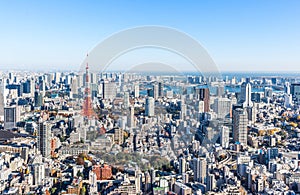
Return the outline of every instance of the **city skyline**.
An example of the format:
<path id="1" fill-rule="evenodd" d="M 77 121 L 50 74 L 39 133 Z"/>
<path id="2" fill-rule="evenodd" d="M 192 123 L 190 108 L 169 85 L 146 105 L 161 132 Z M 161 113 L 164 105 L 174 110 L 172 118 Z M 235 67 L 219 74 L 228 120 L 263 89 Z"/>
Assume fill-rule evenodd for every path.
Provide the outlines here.
<path id="1" fill-rule="evenodd" d="M 0 54 L 0 70 L 35 70 L 39 69 L 56 70 L 78 70 L 87 52 L 91 51 L 93 47 L 109 36 L 124 29 L 140 26 L 149 25 L 167 26 L 176 29 L 189 35 L 201 43 L 213 59 L 221 71 L 300 71 L 298 64 L 300 60 L 297 56 L 299 49 L 299 29 L 297 9 L 299 1 L 246 1 L 240 2 L 236 1 L 200 2 L 193 1 L 173 3 L 169 1 L 161 2 L 156 1 L 152 2 L 122 1 L 117 3 L 101 2 L 93 2 L 85 3 L 81 2 L 73 3 L 69 1 L 59 2 L 35 2 L 31 1 L 21 2 L 15 2 L 1 1 L 0 6 L 1 41 Z M 131 65 L 131 61 L 138 56 L 146 59 L 152 54 L 168 57 L 175 55 L 168 53 L 162 54 L 161 50 L 134 51 L 122 58 L 117 63 L 121 64 L 125 62 Z M 185 62 L 177 56 L 179 63 Z M 174 62 L 175 67 L 180 66 Z"/>

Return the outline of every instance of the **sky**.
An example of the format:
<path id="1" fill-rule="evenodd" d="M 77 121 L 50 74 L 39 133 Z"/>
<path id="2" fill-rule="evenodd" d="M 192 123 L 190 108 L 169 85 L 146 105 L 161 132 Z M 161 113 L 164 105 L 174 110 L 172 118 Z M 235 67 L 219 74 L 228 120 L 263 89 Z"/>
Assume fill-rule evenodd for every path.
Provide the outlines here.
<path id="1" fill-rule="evenodd" d="M 121 0 L 74 1 L 68 0 L 34 1 L 0 0 L 0 70 L 77 70 L 89 52 L 104 39 L 121 30 L 146 25 L 156 25 L 174 28 L 186 33 L 194 38 L 206 49 L 221 71 L 300 71 L 300 1 L 296 0 L 208 0 L 183 1 L 171 0 Z"/>

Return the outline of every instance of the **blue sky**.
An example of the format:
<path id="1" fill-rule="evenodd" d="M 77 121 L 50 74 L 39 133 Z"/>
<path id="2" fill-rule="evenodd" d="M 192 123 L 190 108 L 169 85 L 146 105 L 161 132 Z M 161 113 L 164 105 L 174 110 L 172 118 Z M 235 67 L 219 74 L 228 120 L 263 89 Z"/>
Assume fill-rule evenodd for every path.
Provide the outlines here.
<path id="1" fill-rule="evenodd" d="M 172 27 L 189 34 L 201 43 L 207 50 L 222 71 L 300 71 L 300 1 L 285 0 L 247 0 L 243 1 L 233 0 L 182 1 L 170 0 L 143 0 L 87 1 L 56 0 L 50 1 L 10 1 L 0 0 L 0 69 L 43 69 L 47 70 L 60 69 L 78 69 L 87 52 L 103 39 L 120 30 L 143 25 L 158 25 Z"/>

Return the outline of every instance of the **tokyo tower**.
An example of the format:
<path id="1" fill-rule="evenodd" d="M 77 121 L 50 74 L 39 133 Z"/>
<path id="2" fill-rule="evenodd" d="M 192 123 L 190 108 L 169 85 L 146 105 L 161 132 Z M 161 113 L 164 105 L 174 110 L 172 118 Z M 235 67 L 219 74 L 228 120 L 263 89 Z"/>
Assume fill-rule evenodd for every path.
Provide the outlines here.
<path id="1" fill-rule="evenodd" d="M 88 119 L 97 118 L 97 116 L 92 107 L 92 101 L 90 89 L 89 76 L 89 69 L 88 62 L 86 66 L 85 82 L 85 86 L 84 99 L 82 113 L 83 116 Z"/>

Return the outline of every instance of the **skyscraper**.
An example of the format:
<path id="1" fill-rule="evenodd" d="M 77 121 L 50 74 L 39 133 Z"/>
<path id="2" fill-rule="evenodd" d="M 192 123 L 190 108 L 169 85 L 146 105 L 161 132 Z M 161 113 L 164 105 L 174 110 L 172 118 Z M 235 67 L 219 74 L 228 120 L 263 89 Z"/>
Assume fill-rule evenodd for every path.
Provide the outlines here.
<path id="1" fill-rule="evenodd" d="M 134 96 L 135 98 L 139 97 L 139 84 L 135 84 L 134 87 Z"/>
<path id="2" fill-rule="evenodd" d="M 163 86 L 162 82 L 159 82 L 158 85 L 158 96 L 161 97 L 163 96 Z"/>
<path id="3" fill-rule="evenodd" d="M 19 106 L 10 106 L 8 107 L 4 107 L 4 129 L 11 129 L 15 127 L 16 127 L 16 123 L 20 120 L 20 111 L 18 107 Z"/>
<path id="4" fill-rule="evenodd" d="M 204 112 L 209 112 L 210 110 L 210 93 L 209 89 L 207 85 L 201 85 L 197 87 L 196 86 L 195 90 L 198 101 L 199 100 L 204 102 Z"/>
<path id="5" fill-rule="evenodd" d="M 210 191 L 212 191 L 215 187 L 216 189 L 216 184 L 215 175 L 213 174 L 208 174 L 207 179 L 207 189 L 205 190 Z"/>
<path id="6" fill-rule="evenodd" d="M 33 163 L 33 168 L 34 184 L 37 185 L 42 185 L 44 184 L 45 174 L 45 167 L 43 163 L 35 163 L 34 165 Z"/>
<path id="7" fill-rule="evenodd" d="M 37 141 L 37 146 L 41 153 L 43 157 L 47 157 L 50 156 L 51 148 L 50 142 L 51 140 L 51 127 L 49 123 L 45 122 L 39 122 L 38 124 Z"/>
<path id="8" fill-rule="evenodd" d="M 248 78 L 247 77 L 246 82 L 242 83 L 241 87 L 240 102 L 241 103 L 243 103 L 243 107 L 252 107 L 253 105 L 252 101 L 251 100 L 251 91 L 252 87 L 251 86 L 250 79 Z"/>
<path id="9" fill-rule="evenodd" d="M 290 90 L 294 101 L 298 103 L 300 102 L 300 83 L 293 83 L 292 85 L 291 83 L 291 88 Z"/>
<path id="10" fill-rule="evenodd" d="M 116 84 L 115 82 L 111 82 L 105 81 L 106 82 L 102 82 L 102 93 L 103 99 L 111 99 L 111 100 L 115 98 L 116 96 Z"/>
<path id="11" fill-rule="evenodd" d="M 214 104 L 213 108 L 214 112 L 218 113 L 217 114 L 217 117 L 220 118 L 226 118 L 224 117 L 229 116 L 231 107 L 231 100 L 230 100 L 227 98 L 217 98 L 214 100 Z"/>
<path id="12" fill-rule="evenodd" d="M 247 131 L 248 119 L 248 115 L 246 110 L 241 108 L 237 108 L 233 110 L 233 121 L 232 119 L 233 125 L 233 138 L 234 142 L 238 142 L 244 145 L 245 147 L 247 144 Z"/>
<path id="13" fill-rule="evenodd" d="M 4 105 L 5 107 L 4 100 L 4 88 L 3 83 L 4 81 L 0 79 L 0 120 L 3 120 L 4 118 Z"/>
<path id="14" fill-rule="evenodd" d="M 194 158 L 193 161 L 193 167 L 194 177 L 194 181 L 197 181 L 202 183 L 206 183 L 207 167 L 207 163 L 205 158 Z"/>
<path id="15" fill-rule="evenodd" d="M 124 109 L 128 109 L 130 104 L 129 99 L 129 92 L 125 91 L 127 92 L 124 92 L 124 101 L 123 99 L 124 103 L 123 106 L 124 104 Z"/>
<path id="16" fill-rule="evenodd" d="M 273 94 L 273 92 L 272 88 L 268 87 L 265 87 L 264 90 L 264 97 L 267 98 L 267 97 L 271 98 Z"/>
<path id="17" fill-rule="evenodd" d="M 284 92 L 287 94 L 290 94 L 290 83 L 289 82 L 285 82 L 284 88 Z"/>
<path id="18" fill-rule="evenodd" d="M 181 107 L 180 118 L 181 119 L 183 120 L 185 117 L 187 113 L 187 105 L 183 103 L 182 103 L 180 107 Z"/>
<path id="19" fill-rule="evenodd" d="M 128 122 L 127 123 L 128 127 L 132 128 L 133 126 L 134 128 L 134 108 L 132 105 L 129 109 L 129 115 L 127 119 L 129 120 L 127 120 Z"/>
<path id="20" fill-rule="evenodd" d="M 41 107 L 43 104 L 43 96 L 38 90 L 34 92 L 34 103 L 35 107 Z"/>
<path id="21" fill-rule="evenodd" d="M 221 126 L 221 132 L 220 143 L 223 148 L 227 148 L 229 145 L 229 128 L 226 126 Z"/>
<path id="22" fill-rule="evenodd" d="M 154 98 L 152 97 L 148 97 L 147 99 L 146 97 L 145 108 L 145 115 L 150 117 L 154 116 Z"/>
<path id="23" fill-rule="evenodd" d="M 179 174 L 182 174 L 186 172 L 186 159 L 182 157 L 179 159 Z"/>
<path id="24" fill-rule="evenodd" d="M 158 84 L 155 83 L 153 86 L 153 96 L 155 100 L 159 97 L 159 88 Z"/>

